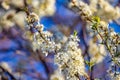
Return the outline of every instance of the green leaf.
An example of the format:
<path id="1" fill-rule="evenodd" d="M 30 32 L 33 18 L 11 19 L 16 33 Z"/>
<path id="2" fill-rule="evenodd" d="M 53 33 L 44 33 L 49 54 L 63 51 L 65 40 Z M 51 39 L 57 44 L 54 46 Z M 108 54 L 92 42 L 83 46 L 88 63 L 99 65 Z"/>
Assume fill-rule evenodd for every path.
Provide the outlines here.
<path id="1" fill-rule="evenodd" d="M 114 57 L 119 57 L 120 56 L 120 52 L 118 52 L 114 54 Z"/>
<path id="2" fill-rule="evenodd" d="M 76 30 L 74 30 L 74 36 L 78 36 L 76 35 L 78 34 Z"/>
<path id="3" fill-rule="evenodd" d="M 97 28 L 98 24 L 96 23 L 95 23 L 92 25 L 92 29 L 95 30 Z"/>
<path id="4" fill-rule="evenodd" d="M 90 72 L 92 68 L 95 64 L 95 62 L 94 61 L 90 61 L 89 63 L 89 61 L 85 61 L 85 62 L 89 67 Z"/>
<path id="5" fill-rule="evenodd" d="M 98 25 L 99 27 L 100 22 L 100 18 L 96 16 L 93 16 L 92 19 L 93 20 L 92 27 L 93 30 L 97 29 Z"/>
<path id="6" fill-rule="evenodd" d="M 97 16 L 93 16 L 92 18 L 95 22 L 100 23 L 100 18 Z"/>
<path id="7" fill-rule="evenodd" d="M 85 62 L 88 66 L 90 62 L 89 61 L 85 61 Z"/>
<path id="8" fill-rule="evenodd" d="M 90 61 L 90 66 L 93 67 L 95 63 L 94 61 Z"/>

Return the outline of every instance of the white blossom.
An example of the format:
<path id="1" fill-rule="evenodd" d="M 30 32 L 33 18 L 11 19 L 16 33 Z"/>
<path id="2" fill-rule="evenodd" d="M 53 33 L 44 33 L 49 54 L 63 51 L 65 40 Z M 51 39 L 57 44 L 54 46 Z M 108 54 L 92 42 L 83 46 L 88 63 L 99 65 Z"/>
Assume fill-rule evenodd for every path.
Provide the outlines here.
<path id="1" fill-rule="evenodd" d="M 97 63 L 102 62 L 105 57 L 107 54 L 106 49 L 105 51 L 105 46 L 101 44 L 98 44 L 97 46 L 97 44 L 92 41 L 94 40 L 90 40 L 89 45 L 90 46 L 88 52 L 89 50 L 90 58 L 91 56 L 91 61 Z"/>
<path id="2" fill-rule="evenodd" d="M 59 69 L 55 70 L 55 72 L 50 76 L 50 80 L 65 80 L 62 74 L 61 75 L 61 71 Z"/>
<path id="3" fill-rule="evenodd" d="M 79 39 L 75 36 L 71 35 L 68 39 L 62 46 L 62 47 L 55 56 L 55 63 L 57 64 L 61 71 L 65 76 L 66 80 L 79 80 L 79 78 L 75 76 L 78 75 L 78 76 L 83 75 L 81 76 L 85 75 L 85 68 L 84 61 L 82 56 L 81 51 L 78 47 L 78 43 L 77 43 Z"/>

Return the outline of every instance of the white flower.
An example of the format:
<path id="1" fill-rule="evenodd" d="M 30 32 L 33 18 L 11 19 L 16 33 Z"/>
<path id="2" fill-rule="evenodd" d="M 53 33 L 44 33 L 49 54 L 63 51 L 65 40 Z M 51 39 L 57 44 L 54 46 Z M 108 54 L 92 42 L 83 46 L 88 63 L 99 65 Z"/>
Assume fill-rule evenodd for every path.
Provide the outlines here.
<path id="1" fill-rule="evenodd" d="M 91 40 L 90 39 L 89 48 L 89 52 L 91 59 L 91 61 L 98 63 L 102 61 L 103 61 L 103 60 L 107 54 L 105 53 L 107 53 L 105 49 L 105 46 L 101 44 L 98 45 Z"/>
<path id="2" fill-rule="evenodd" d="M 1 62 L 0 65 L 9 72 L 10 72 L 11 74 L 12 70 L 8 63 L 4 62 Z"/>
<path id="3" fill-rule="evenodd" d="M 34 8 L 34 12 L 35 12 L 41 17 L 46 16 L 50 16 L 54 14 L 55 10 L 55 0 L 30 0 L 31 2 L 32 3 L 28 3 Z"/>
<path id="4" fill-rule="evenodd" d="M 68 37 L 67 41 L 62 45 L 60 46 L 62 46 L 60 50 L 56 53 L 55 58 L 55 63 L 57 64 L 63 75 L 65 75 L 65 79 L 68 80 L 79 80 L 77 76 L 76 76 L 78 73 L 78 76 L 83 75 L 85 75 L 85 68 L 84 61 L 82 56 L 81 51 L 78 47 L 78 40 L 79 40 L 76 36 L 70 35 L 72 36 Z"/>
<path id="5" fill-rule="evenodd" d="M 50 77 L 50 80 L 65 80 L 63 76 L 60 71 L 61 70 L 56 69 L 58 70 L 55 70 L 54 75 L 53 73 Z"/>
<path id="6" fill-rule="evenodd" d="M 120 80 L 120 74 L 116 76 L 115 80 Z"/>

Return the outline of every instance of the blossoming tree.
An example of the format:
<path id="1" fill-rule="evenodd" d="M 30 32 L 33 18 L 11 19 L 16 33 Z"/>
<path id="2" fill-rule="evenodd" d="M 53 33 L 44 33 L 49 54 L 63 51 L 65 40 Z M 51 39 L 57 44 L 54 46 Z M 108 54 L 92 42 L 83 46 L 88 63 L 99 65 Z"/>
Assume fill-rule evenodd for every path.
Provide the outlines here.
<path id="1" fill-rule="evenodd" d="M 46 79 L 42 79 L 38 77 L 37 80 L 107 80 L 120 80 L 120 49 L 120 35 L 113 30 L 113 29 L 109 28 L 109 22 L 115 20 L 113 21 L 119 22 L 118 20 L 120 17 L 120 10 L 119 5 L 115 7 L 111 5 L 109 0 L 72 0 L 68 1 L 67 5 L 64 6 L 65 7 L 67 6 L 68 10 L 70 10 L 75 13 L 74 15 L 78 14 L 77 15 L 85 25 L 83 29 L 81 30 L 85 31 L 81 39 L 81 36 L 79 36 L 79 32 L 71 30 L 72 34 L 66 35 L 63 33 L 62 35 L 58 35 L 49 30 L 44 30 L 44 25 L 40 23 L 42 17 L 45 16 L 52 16 L 57 8 L 55 8 L 55 3 L 58 0 L 21 0 L 17 3 L 15 0 L 4 0 L 0 2 L 2 7 L 3 12 L 1 14 L 1 19 L 0 23 L 1 31 L 7 28 L 15 26 L 19 26 L 22 30 L 24 32 L 23 37 L 29 41 L 30 43 L 30 52 L 33 53 L 32 55 L 39 57 L 39 60 L 44 62 L 43 63 L 47 71 L 48 72 L 49 72 L 48 67 L 45 63 L 44 59 L 48 56 L 52 54 L 54 55 L 54 61 L 53 63 L 57 66 L 57 70 L 56 68 L 53 73 L 48 73 L 48 78 Z M 98 70 L 96 69 L 100 66 L 104 68 L 106 67 L 102 66 L 107 63 L 104 63 L 104 62 L 107 56 L 110 59 L 106 61 L 109 65 L 108 69 L 103 70 L 106 75 L 102 76 L 96 76 Z M 10 73 L 7 69 L 9 68 L 4 69 L 5 65 L 1 66 L 5 63 L 2 63 L 0 68 L 4 71 L 2 72 L 7 71 L 7 72 L 13 79 L 17 80 L 18 77 L 11 72 Z M 84 49 L 79 45 L 81 45 L 80 43 L 82 39 L 84 42 L 83 46 L 85 46 Z"/>

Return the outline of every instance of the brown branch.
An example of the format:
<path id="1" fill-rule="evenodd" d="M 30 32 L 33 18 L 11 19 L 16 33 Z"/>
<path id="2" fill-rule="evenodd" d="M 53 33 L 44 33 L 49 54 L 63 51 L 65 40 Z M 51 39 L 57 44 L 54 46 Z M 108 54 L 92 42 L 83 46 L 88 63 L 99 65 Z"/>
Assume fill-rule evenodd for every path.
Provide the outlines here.
<path id="1" fill-rule="evenodd" d="M 37 54 L 40 61 L 41 61 L 45 68 L 45 70 L 48 75 L 48 80 L 50 80 L 50 71 L 47 64 L 45 59 L 41 54 L 40 50 L 37 50 L 36 53 Z"/>
<path id="2" fill-rule="evenodd" d="M 0 69 L 2 69 L 2 71 L 8 74 L 12 80 L 17 80 L 10 72 L 5 69 L 0 65 Z"/>

